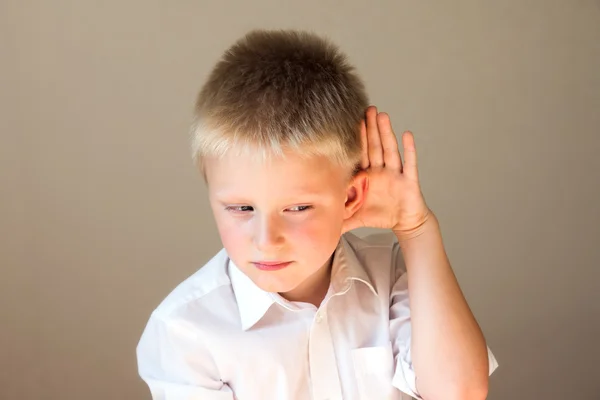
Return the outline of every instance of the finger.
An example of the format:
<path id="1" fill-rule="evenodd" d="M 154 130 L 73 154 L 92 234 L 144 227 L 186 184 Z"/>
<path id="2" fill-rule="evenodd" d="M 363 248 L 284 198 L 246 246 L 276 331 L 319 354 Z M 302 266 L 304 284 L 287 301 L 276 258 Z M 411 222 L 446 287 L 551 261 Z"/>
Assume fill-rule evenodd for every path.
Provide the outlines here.
<path id="1" fill-rule="evenodd" d="M 392 128 L 390 119 L 388 114 L 384 112 L 378 114 L 377 120 L 383 151 L 383 160 L 385 167 L 400 171 L 402 170 L 402 160 L 399 151 L 397 138 Z"/>
<path id="2" fill-rule="evenodd" d="M 383 155 L 380 136 L 377 124 L 377 109 L 373 106 L 369 106 L 366 112 L 366 121 L 368 149 L 369 162 L 371 167 L 383 167 Z"/>
<path id="3" fill-rule="evenodd" d="M 418 180 L 417 156 L 415 143 L 414 136 L 410 131 L 405 131 L 402 136 L 402 143 L 404 151 L 404 163 L 403 172 L 407 177 L 411 179 Z"/>
<path id="4" fill-rule="evenodd" d="M 366 170 L 369 166 L 369 162 L 368 145 L 367 134 L 366 123 L 364 119 L 360 122 L 360 128 L 361 150 L 361 168 Z"/>

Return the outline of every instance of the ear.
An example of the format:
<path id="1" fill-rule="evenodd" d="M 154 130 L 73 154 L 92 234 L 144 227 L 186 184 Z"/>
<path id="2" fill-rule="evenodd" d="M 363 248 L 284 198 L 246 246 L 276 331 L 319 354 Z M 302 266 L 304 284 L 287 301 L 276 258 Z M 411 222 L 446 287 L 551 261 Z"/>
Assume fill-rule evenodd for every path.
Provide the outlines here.
<path id="1" fill-rule="evenodd" d="M 367 172 L 363 170 L 353 176 L 348 184 L 346 195 L 344 219 L 347 220 L 351 218 L 363 206 L 368 190 L 368 176 Z"/>

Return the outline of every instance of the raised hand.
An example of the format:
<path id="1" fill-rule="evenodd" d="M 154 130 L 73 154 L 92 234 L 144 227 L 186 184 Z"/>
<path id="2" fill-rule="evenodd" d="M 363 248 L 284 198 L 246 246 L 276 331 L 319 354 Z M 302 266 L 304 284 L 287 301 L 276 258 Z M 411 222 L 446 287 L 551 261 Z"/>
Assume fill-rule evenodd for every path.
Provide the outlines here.
<path id="1" fill-rule="evenodd" d="M 402 144 L 404 151 L 404 163 L 400 154 L 396 137 L 392 129 L 390 118 L 386 113 L 379 113 L 375 107 L 371 105 L 366 112 L 366 117 L 361 124 L 361 136 L 362 150 L 361 167 L 367 174 L 368 179 L 366 197 L 362 206 L 350 219 L 346 220 L 343 231 L 348 231 L 362 226 L 387 229 L 391 229 L 400 237 L 409 238 L 417 233 L 419 229 L 427 220 L 430 214 L 421 191 L 418 176 L 417 157 L 413 133 L 407 131 L 402 134 Z"/>

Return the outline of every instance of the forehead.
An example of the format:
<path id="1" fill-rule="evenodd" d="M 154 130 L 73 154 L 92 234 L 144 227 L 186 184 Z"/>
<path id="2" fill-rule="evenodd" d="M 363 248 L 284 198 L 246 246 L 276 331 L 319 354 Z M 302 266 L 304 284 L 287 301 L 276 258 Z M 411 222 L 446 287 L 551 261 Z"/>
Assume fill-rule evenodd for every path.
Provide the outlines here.
<path id="1" fill-rule="evenodd" d="M 250 192 L 266 193 L 270 195 L 291 195 L 305 193 L 317 194 L 339 189 L 343 183 L 344 171 L 342 167 L 321 156 L 300 156 L 286 153 L 283 157 L 272 157 L 267 161 L 255 156 L 227 154 L 219 159 L 207 157 L 205 165 L 209 190 L 215 193 L 226 194 L 242 194 L 246 195 Z"/>

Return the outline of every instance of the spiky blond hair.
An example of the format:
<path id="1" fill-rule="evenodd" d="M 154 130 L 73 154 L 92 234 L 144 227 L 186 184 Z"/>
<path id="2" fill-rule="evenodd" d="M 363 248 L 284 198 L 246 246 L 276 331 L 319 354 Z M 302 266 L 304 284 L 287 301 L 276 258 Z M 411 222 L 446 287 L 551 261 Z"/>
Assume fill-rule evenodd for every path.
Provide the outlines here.
<path id="1" fill-rule="evenodd" d="M 331 41 L 312 33 L 293 30 L 256 30 L 248 33 L 229 48 L 213 69 L 198 95 L 192 129 L 192 147 L 193 159 L 206 179 L 203 160 L 208 156 L 219 157 L 231 151 L 241 154 L 250 154 L 265 160 L 274 155 L 282 156 L 286 150 L 301 156 L 325 156 L 342 166 L 347 166 L 350 173 L 355 172 L 360 160 L 360 143 L 359 124 L 368 105 L 364 85 L 347 59 Z"/>

